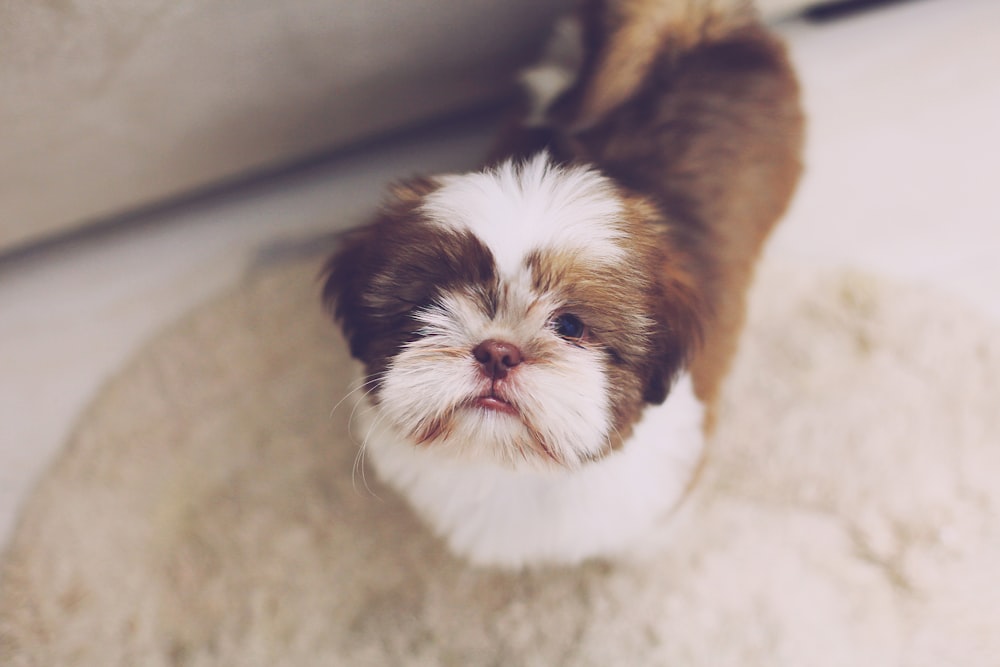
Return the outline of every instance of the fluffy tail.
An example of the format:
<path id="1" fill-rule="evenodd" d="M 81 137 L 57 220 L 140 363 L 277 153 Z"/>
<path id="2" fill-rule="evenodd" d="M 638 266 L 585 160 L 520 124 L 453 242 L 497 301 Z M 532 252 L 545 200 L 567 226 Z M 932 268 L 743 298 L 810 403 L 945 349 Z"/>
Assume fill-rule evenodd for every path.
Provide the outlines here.
<path id="1" fill-rule="evenodd" d="M 525 125 L 536 126 L 556 122 L 576 132 L 593 126 L 633 95 L 657 60 L 666 56 L 678 57 L 698 47 L 721 39 L 735 30 L 756 20 L 756 13 L 750 0 L 584 0 L 577 14 L 565 18 L 557 24 L 547 49 L 538 63 L 522 73 L 522 81 L 529 93 L 531 106 Z"/>

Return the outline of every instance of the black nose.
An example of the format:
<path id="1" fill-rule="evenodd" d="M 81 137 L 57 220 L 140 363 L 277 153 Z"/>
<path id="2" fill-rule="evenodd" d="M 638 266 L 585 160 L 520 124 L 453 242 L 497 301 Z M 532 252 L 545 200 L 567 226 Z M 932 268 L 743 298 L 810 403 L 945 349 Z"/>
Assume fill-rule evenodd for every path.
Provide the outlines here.
<path id="1" fill-rule="evenodd" d="M 473 356 L 479 363 L 483 371 L 486 375 L 495 379 L 505 378 L 509 370 L 521 363 L 522 359 L 521 352 L 515 345 L 493 339 L 489 339 L 482 342 L 473 349 Z"/>

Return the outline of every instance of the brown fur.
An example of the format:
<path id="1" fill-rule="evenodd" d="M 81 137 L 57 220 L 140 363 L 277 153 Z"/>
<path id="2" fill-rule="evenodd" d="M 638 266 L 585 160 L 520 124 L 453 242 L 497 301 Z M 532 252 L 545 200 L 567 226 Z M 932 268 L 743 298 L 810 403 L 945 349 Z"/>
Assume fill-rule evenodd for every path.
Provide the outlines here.
<path id="1" fill-rule="evenodd" d="M 492 286 L 496 277 L 491 253 L 473 235 L 446 231 L 424 219 L 419 209 L 424 197 L 437 188 L 437 183 L 430 179 L 419 178 L 395 185 L 381 212 L 369 224 L 351 231 L 342 240 L 340 248 L 327 264 L 323 298 L 329 310 L 341 323 L 350 346 L 351 354 L 365 364 L 367 374 L 375 379 L 375 386 L 388 361 L 401 345 L 414 336 L 417 326 L 411 315 L 416 309 L 429 304 L 440 290 L 454 284 Z"/>
<path id="2" fill-rule="evenodd" d="M 578 98 L 573 105 L 572 126 L 576 132 L 592 127 L 618 106 L 631 97 L 642 84 L 656 61 L 675 54 L 679 55 L 726 36 L 732 26 L 748 22 L 753 17 L 748 0 L 618 0 L 611 2 L 603 0 L 587 0 L 581 7 L 586 53 L 581 86 L 577 87 Z"/>
<path id="3" fill-rule="evenodd" d="M 755 20 L 746 3 L 735 0 L 619 0 L 611 2 L 589 0 L 581 9 L 586 51 L 579 81 L 553 104 L 546 127 L 511 127 L 504 135 L 490 159 L 548 149 L 562 161 L 590 163 L 653 204 L 675 247 L 659 269 L 667 275 L 678 272 L 680 284 L 697 292 L 706 307 L 703 346 L 690 362 L 696 393 L 708 406 L 711 425 L 715 401 L 733 356 L 745 314 L 745 295 L 764 242 L 787 206 L 799 177 L 803 126 L 796 79 L 782 44 Z"/>

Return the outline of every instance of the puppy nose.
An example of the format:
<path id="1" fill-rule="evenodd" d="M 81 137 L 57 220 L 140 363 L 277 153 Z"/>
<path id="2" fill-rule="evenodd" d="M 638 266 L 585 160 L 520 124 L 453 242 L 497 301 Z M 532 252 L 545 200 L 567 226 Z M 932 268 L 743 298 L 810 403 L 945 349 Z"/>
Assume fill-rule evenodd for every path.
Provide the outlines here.
<path id="1" fill-rule="evenodd" d="M 495 379 L 505 378 L 509 370 L 521 363 L 522 359 L 520 350 L 514 345 L 493 339 L 489 339 L 482 342 L 474 348 L 473 355 L 480 365 L 486 375 Z"/>

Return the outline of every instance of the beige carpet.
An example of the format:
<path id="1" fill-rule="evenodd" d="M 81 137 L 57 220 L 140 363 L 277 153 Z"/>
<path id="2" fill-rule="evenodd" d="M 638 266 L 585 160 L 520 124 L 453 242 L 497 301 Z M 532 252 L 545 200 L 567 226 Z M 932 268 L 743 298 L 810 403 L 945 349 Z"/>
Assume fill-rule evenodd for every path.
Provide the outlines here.
<path id="1" fill-rule="evenodd" d="M 349 410 L 330 411 L 345 391 L 346 359 L 333 330 L 317 310 L 315 264 L 295 264 L 269 270 L 160 335 L 102 392 L 31 499 L 4 562 L 0 591 L 0 663 L 6 666 L 315 665 L 616 665 L 779 666 L 996 665 L 1000 651 L 1000 337 L 984 320 L 939 296 L 857 275 L 812 276 L 810 271 L 765 271 L 757 287 L 751 325 L 727 394 L 710 466 L 679 527 L 674 550 L 647 564 L 607 565 L 514 575 L 471 570 L 444 553 L 401 503 L 373 479 L 352 478 L 357 448 L 345 434 Z"/>

